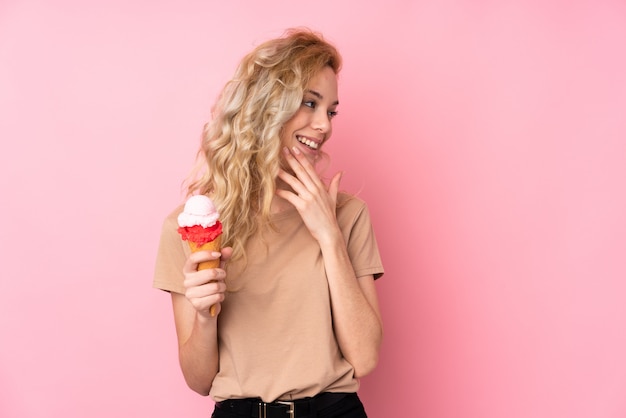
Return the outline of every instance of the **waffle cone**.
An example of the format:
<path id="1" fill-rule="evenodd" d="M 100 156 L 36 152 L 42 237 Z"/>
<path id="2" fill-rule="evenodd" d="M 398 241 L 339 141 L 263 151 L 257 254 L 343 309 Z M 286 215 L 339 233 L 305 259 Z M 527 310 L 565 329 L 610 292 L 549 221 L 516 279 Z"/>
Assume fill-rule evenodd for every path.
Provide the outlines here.
<path id="1" fill-rule="evenodd" d="M 200 251 L 220 251 L 221 247 L 221 234 L 213 240 L 202 245 L 198 245 L 191 241 L 187 241 L 190 248 L 192 253 Z M 202 270 L 212 268 L 218 268 L 220 264 L 220 258 L 204 262 L 198 264 L 197 270 Z M 216 306 L 212 305 L 210 308 L 210 312 L 211 316 L 216 316 Z"/>
<path id="2" fill-rule="evenodd" d="M 221 247 L 221 234 L 213 240 L 202 245 L 198 245 L 192 241 L 188 241 L 188 243 L 192 253 L 200 251 L 220 251 Z M 202 270 L 212 268 L 218 268 L 220 263 L 220 259 L 212 260 L 200 263 L 199 264 L 197 269 Z"/>

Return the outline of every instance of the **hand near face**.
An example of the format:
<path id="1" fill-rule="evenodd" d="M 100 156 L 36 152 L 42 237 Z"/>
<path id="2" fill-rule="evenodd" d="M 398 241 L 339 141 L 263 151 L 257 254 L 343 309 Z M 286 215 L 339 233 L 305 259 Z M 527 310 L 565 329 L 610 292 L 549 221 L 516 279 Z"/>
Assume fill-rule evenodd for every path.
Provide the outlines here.
<path id="1" fill-rule="evenodd" d="M 342 173 L 335 174 L 328 186 L 323 183 L 309 159 L 299 151 L 296 146 L 290 150 L 285 147 L 283 151 L 285 159 L 295 175 L 290 174 L 283 170 L 279 171 L 278 178 L 290 186 L 292 190 L 277 189 L 276 194 L 292 204 L 299 212 L 305 224 L 315 239 L 321 243 L 332 239 L 340 232 L 336 218 L 336 202 Z"/>

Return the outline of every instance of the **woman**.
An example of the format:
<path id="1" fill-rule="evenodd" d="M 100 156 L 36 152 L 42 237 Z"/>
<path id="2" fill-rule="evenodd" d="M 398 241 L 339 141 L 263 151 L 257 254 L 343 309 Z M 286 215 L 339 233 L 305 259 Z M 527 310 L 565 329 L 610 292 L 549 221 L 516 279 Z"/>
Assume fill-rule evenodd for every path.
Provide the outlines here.
<path id="1" fill-rule="evenodd" d="M 178 234 L 176 219 L 182 208 L 181 204 L 164 222 L 153 286 L 171 292 L 179 349 L 179 360 L 187 385 L 199 394 L 210 395 L 217 404 L 212 417 L 366 417 L 357 393 L 358 379 L 372 371 L 377 363 L 382 327 L 374 281 L 384 273 L 366 205 L 359 199 L 339 192 L 340 172 L 326 186 L 314 168 L 332 131 L 332 119 L 337 115 L 338 100 L 337 77 L 342 60 L 335 48 L 316 34 L 306 30 L 290 30 L 282 37 L 264 42 L 242 60 L 233 79 L 226 85 L 213 109 L 212 120 L 206 127 L 199 156 L 201 169 L 189 185 L 189 193 L 210 195 L 220 213 L 224 231 L 222 253 L 199 252 L 191 254 Z M 221 268 L 197 271 L 197 263 L 222 257 Z M 208 309 L 216 304 L 216 315 L 212 316 Z"/>

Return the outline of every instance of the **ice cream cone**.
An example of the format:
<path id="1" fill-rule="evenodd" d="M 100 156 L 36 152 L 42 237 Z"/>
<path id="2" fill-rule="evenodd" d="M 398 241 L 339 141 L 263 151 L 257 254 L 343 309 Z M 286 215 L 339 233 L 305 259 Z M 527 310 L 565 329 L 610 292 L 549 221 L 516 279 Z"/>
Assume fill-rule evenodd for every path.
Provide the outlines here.
<path id="1" fill-rule="evenodd" d="M 201 245 L 199 245 L 192 241 L 187 241 L 190 248 L 192 253 L 200 251 L 220 251 L 221 247 L 221 235 L 214 239 L 214 240 Z M 212 268 L 219 268 L 220 259 L 216 259 L 214 260 L 207 261 L 198 264 L 197 270 L 202 270 Z"/>
<path id="2" fill-rule="evenodd" d="M 201 245 L 197 245 L 194 241 L 187 241 L 190 248 L 192 253 L 200 251 L 220 251 L 221 247 L 221 235 L 214 239 L 214 240 Z M 220 263 L 220 258 L 204 262 L 198 264 L 197 271 L 212 268 L 218 268 Z M 216 306 L 212 305 L 209 312 L 213 318 L 216 314 Z"/>
<path id="3" fill-rule="evenodd" d="M 178 216 L 178 231 L 181 235 L 182 239 L 187 241 L 192 253 L 200 251 L 220 251 L 221 247 L 221 242 L 222 226 L 219 220 L 219 214 L 210 198 L 205 195 L 194 195 L 189 198 L 185 204 L 183 211 Z M 202 270 L 214 268 L 218 268 L 220 264 L 220 258 L 204 262 L 198 264 L 197 270 Z M 216 316 L 216 306 L 214 305 L 210 307 L 210 316 Z"/>

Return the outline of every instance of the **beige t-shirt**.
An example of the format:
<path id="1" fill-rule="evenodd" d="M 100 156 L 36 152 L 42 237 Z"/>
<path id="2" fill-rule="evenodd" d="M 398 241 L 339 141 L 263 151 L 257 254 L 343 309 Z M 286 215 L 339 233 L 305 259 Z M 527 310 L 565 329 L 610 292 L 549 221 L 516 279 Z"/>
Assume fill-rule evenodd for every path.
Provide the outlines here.
<path id="1" fill-rule="evenodd" d="M 230 263 L 227 268 L 227 292 L 218 321 L 219 371 L 212 384 L 210 395 L 215 401 L 238 398 L 259 397 L 266 401 L 296 399 L 315 395 L 321 392 L 355 392 L 359 386 L 353 368 L 341 354 L 333 329 L 328 285 L 321 250 L 294 208 L 271 217 L 276 230 L 266 229 L 263 235 L 265 243 L 256 236 L 247 243 L 248 264 L 245 270 L 240 262 Z M 337 209 L 337 218 L 344 235 L 356 277 L 371 275 L 378 279 L 384 272 L 367 207 L 361 200 L 341 195 L 340 200 L 346 202 Z M 168 291 L 184 293 L 182 267 L 189 253 L 188 246 L 177 233 L 177 215 L 183 210 L 181 205 L 165 219 L 155 268 L 154 287 Z"/>

